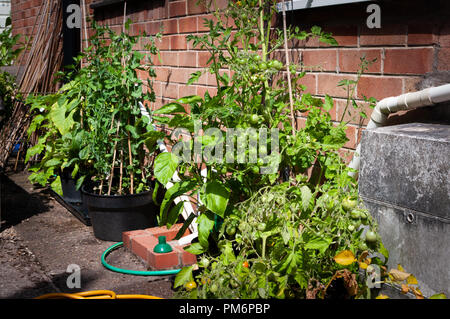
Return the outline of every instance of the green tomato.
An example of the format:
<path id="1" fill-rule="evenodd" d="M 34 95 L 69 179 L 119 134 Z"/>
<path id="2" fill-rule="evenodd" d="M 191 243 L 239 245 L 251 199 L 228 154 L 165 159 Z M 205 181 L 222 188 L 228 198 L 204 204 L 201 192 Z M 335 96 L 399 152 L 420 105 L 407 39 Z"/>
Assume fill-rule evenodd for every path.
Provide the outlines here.
<path id="1" fill-rule="evenodd" d="M 207 268 L 209 266 L 209 262 L 208 258 L 204 257 L 203 256 L 200 260 L 199 265 L 202 267 Z"/>
<path id="2" fill-rule="evenodd" d="M 342 202 L 342 206 L 345 211 L 349 211 L 355 208 L 357 204 L 357 200 L 350 197 L 346 197 Z"/>
<path id="3" fill-rule="evenodd" d="M 357 210 L 352 210 L 350 214 L 351 219 L 356 220 L 358 220 L 361 216 L 360 212 Z"/>
<path id="4" fill-rule="evenodd" d="M 214 283 L 210 285 L 209 289 L 212 293 L 216 293 L 218 291 L 218 287 L 217 284 Z"/>
<path id="5" fill-rule="evenodd" d="M 364 251 L 368 250 L 368 247 L 366 243 L 362 242 L 361 242 L 358 247 L 361 251 Z"/>
<path id="6" fill-rule="evenodd" d="M 258 124 L 259 120 L 259 116 L 256 114 L 252 114 L 250 117 L 250 123 L 254 125 L 257 124 Z"/>
<path id="7" fill-rule="evenodd" d="M 365 238 L 366 242 L 372 244 L 377 242 L 378 238 L 377 239 L 377 234 L 371 230 L 370 230 L 366 232 Z"/>
<path id="8" fill-rule="evenodd" d="M 353 225 L 349 225 L 347 229 L 351 232 L 353 232 L 355 230 L 355 226 Z"/>
<path id="9" fill-rule="evenodd" d="M 266 70 L 267 68 L 267 64 L 264 62 L 263 61 L 260 65 L 260 69 L 262 70 Z"/>
<path id="10" fill-rule="evenodd" d="M 233 236 L 236 232 L 236 227 L 235 227 L 232 225 L 228 225 L 226 229 L 226 233 L 230 236 Z"/>
<path id="11" fill-rule="evenodd" d="M 264 231 L 266 228 L 266 224 L 263 222 L 262 222 L 258 224 L 257 229 L 260 231 Z"/>
<path id="12" fill-rule="evenodd" d="M 258 166 L 252 166 L 252 168 L 251 168 L 253 173 L 255 174 L 259 174 L 260 172 L 260 170 Z"/>

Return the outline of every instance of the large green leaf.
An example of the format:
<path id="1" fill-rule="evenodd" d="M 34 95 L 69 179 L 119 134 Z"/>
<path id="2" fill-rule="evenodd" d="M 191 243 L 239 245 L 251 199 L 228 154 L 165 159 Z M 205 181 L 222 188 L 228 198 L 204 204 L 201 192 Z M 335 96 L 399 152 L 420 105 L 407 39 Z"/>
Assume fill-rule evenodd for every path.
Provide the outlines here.
<path id="1" fill-rule="evenodd" d="M 223 217 L 227 206 L 230 194 L 229 190 L 221 183 L 218 181 L 212 181 L 205 184 L 202 192 L 200 195 L 201 200 L 209 210 L 218 215 Z"/>
<path id="2" fill-rule="evenodd" d="M 204 248 L 208 248 L 209 245 L 208 240 L 210 233 L 214 226 L 214 216 L 212 213 L 208 212 L 204 212 L 197 218 L 198 230 L 198 238 L 200 243 Z"/>
<path id="3" fill-rule="evenodd" d="M 167 219 L 166 226 L 169 230 L 171 228 L 173 224 L 175 224 L 178 219 L 179 215 L 182 213 L 184 206 L 184 201 L 181 201 L 171 209 L 169 213 Z"/>
<path id="4" fill-rule="evenodd" d="M 165 225 L 167 221 L 167 213 L 170 207 L 170 203 L 172 203 L 175 198 L 186 193 L 187 192 L 193 189 L 196 185 L 196 181 L 184 181 L 182 182 L 175 183 L 172 187 L 167 190 L 164 198 L 161 204 L 160 211 L 159 222 L 161 225 Z"/>
<path id="5" fill-rule="evenodd" d="M 182 113 L 186 113 L 185 108 L 179 103 L 175 102 L 171 102 L 154 111 L 153 114 L 165 114 Z"/>
<path id="6" fill-rule="evenodd" d="M 192 266 L 184 267 L 176 276 L 174 282 L 174 288 L 178 288 L 176 287 L 182 286 L 188 282 L 193 280 L 193 276 L 192 273 L 194 266 L 193 264 Z"/>
<path id="7" fill-rule="evenodd" d="M 68 108 L 68 102 L 66 101 L 62 102 L 58 101 L 52 105 L 49 115 L 51 120 L 59 131 L 62 136 L 71 131 L 70 130 L 74 124 L 73 116 L 76 109 L 73 109 L 66 117 L 66 113 Z"/>
<path id="8" fill-rule="evenodd" d="M 174 154 L 170 152 L 165 152 L 158 155 L 155 160 L 154 167 L 154 174 L 157 179 L 162 185 L 166 185 L 172 177 L 175 172 L 178 165 L 178 157 Z"/>
<path id="9" fill-rule="evenodd" d="M 312 195 L 312 193 L 308 186 L 305 185 L 300 188 L 301 194 L 302 205 L 303 211 L 306 211 L 308 209 Z"/>
<path id="10" fill-rule="evenodd" d="M 306 243 L 305 245 L 305 249 L 316 249 L 320 251 L 320 253 L 324 253 L 331 243 L 332 240 L 330 238 L 316 237 Z"/>

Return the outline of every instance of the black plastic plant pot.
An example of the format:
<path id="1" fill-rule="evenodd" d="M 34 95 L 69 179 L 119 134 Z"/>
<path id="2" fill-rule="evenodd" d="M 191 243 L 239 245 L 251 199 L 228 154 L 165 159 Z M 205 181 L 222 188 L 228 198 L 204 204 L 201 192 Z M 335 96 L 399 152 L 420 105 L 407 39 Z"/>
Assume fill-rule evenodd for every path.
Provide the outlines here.
<path id="1" fill-rule="evenodd" d="M 68 171 L 63 171 L 60 175 L 61 184 L 63 195 L 64 200 L 70 203 L 78 204 L 82 204 L 82 200 L 81 191 L 76 189 L 76 180 L 75 180 L 71 177 L 71 173 L 66 172 Z"/>
<path id="2" fill-rule="evenodd" d="M 156 215 L 159 208 L 152 202 L 152 194 L 153 190 L 131 195 L 121 195 L 115 196 L 99 195 L 89 192 L 87 186 L 82 186 L 81 190 L 83 194 L 83 198 L 87 207 L 95 237 L 101 240 L 118 242 L 122 240 L 122 233 L 126 231 L 149 228 L 157 225 Z"/>

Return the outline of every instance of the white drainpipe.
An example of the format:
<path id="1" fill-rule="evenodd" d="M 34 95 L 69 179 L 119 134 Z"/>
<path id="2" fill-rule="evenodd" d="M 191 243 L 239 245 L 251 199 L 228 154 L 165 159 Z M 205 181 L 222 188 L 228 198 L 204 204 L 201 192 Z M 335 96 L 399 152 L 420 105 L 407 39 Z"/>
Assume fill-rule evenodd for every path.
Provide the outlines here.
<path id="1" fill-rule="evenodd" d="M 383 126 L 386 124 L 389 114 L 402 110 L 410 110 L 422 107 L 428 106 L 447 101 L 450 101 L 450 84 L 429 88 L 416 92 L 403 94 L 396 97 L 390 97 L 383 99 L 377 103 L 371 115 L 370 121 L 367 125 L 366 129 L 370 129 Z M 349 167 L 354 169 L 358 172 L 352 172 L 348 174 L 354 177 L 357 176 L 360 165 L 360 156 L 361 144 L 358 144 L 354 155 Z"/>

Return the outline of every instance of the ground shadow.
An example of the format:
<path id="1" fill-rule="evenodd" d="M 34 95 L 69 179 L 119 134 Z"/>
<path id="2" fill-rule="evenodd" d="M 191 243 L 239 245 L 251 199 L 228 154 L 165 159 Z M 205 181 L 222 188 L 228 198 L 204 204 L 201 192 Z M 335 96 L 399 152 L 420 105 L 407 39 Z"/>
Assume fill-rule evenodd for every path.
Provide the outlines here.
<path id="1" fill-rule="evenodd" d="M 0 197 L 1 221 L 0 232 L 7 228 L 16 225 L 22 221 L 35 215 L 48 211 L 49 207 L 49 203 L 52 199 L 49 191 L 45 189 L 31 194 L 26 191 L 7 176 L 3 174 L 0 174 Z"/>

